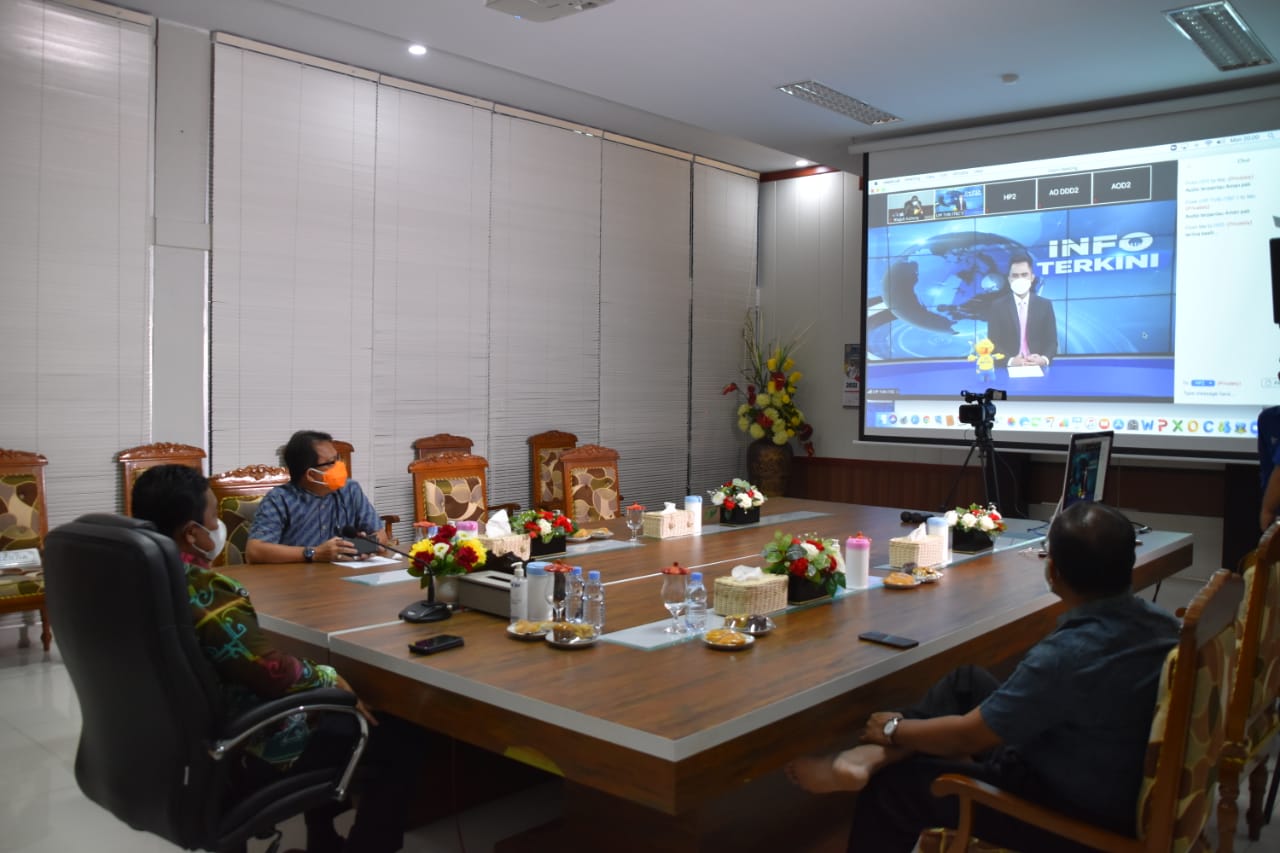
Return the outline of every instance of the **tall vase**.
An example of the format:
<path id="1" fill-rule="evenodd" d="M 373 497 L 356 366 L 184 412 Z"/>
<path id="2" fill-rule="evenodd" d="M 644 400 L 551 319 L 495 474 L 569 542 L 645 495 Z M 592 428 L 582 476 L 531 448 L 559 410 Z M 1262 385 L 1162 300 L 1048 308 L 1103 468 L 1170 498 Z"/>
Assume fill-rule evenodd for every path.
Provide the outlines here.
<path id="1" fill-rule="evenodd" d="M 748 447 L 747 456 L 748 475 L 751 483 L 755 485 L 768 497 L 784 497 L 791 470 L 793 453 L 789 442 L 782 445 L 775 444 L 767 437 L 753 441 Z"/>

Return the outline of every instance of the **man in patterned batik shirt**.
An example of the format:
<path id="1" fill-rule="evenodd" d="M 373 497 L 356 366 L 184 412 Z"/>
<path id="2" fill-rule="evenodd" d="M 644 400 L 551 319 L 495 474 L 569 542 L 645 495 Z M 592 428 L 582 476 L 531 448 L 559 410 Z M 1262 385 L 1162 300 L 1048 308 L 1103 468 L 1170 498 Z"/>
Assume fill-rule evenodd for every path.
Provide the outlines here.
<path id="1" fill-rule="evenodd" d="M 217 516 L 215 499 L 204 476 L 192 467 L 164 464 L 147 470 L 136 480 L 132 497 L 134 517 L 151 522 L 174 540 L 183 560 L 196 639 L 216 672 L 231 716 L 239 715 L 266 700 L 318 687 L 335 687 L 355 692 L 332 667 L 294 656 L 275 648 L 261 629 L 248 593 L 238 582 L 209 568 L 225 545 L 226 527 Z M 344 809 L 339 803 L 307 812 L 307 851 L 325 853 L 347 850 L 374 853 L 401 849 L 408 804 L 415 787 L 414 774 L 425 748 L 425 732 L 410 724 L 382 712 L 376 716 L 360 701 L 357 706 L 370 722 L 370 737 L 362 763 L 364 795 L 348 840 L 344 841 L 333 827 L 333 818 Z M 234 785 L 248 789 L 282 772 L 331 766 L 349 753 L 358 728 L 349 716 L 319 715 L 310 725 L 306 714 L 295 715 L 250 741 L 235 775 Z"/>

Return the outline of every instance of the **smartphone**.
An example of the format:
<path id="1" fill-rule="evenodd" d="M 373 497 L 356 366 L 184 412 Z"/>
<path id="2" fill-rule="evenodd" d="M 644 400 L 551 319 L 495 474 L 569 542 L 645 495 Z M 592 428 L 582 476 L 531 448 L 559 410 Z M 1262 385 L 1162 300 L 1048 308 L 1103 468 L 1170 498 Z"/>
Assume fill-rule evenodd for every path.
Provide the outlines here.
<path id="1" fill-rule="evenodd" d="M 859 639 L 900 649 L 908 649 L 918 646 L 917 640 L 876 631 L 867 631 L 859 635 Z"/>
<path id="2" fill-rule="evenodd" d="M 461 636 L 444 634 L 440 634 L 424 638 L 408 645 L 412 653 L 428 655 L 464 645 L 464 641 Z"/>

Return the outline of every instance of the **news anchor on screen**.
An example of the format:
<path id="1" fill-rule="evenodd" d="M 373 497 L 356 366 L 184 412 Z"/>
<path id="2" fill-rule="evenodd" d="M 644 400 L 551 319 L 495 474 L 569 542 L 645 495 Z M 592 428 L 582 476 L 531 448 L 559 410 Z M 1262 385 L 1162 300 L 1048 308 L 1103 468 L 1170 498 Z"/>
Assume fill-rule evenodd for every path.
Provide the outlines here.
<path id="1" fill-rule="evenodd" d="M 996 351 L 1008 354 L 1008 366 L 1048 366 L 1058 352 L 1058 343 L 1056 318 L 1052 301 L 1033 292 L 1038 281 L 1031 258 L 1026 255 L 1014 255 L 1010 261 L 1007 276 L 1009 288 L 992 302 L 987 316 L 987 336 L 995 345 Z"/>

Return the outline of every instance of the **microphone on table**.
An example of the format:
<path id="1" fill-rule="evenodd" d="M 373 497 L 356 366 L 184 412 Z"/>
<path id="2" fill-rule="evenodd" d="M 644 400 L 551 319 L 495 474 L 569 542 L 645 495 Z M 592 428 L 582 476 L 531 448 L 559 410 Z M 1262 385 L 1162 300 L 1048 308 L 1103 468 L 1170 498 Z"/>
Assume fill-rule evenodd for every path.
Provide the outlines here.
<path id="1" fill-rule="evenodd" d="M 398 614 L 401 619 L 408 622 L 420 623 L 442 621 L 451 617 L 449 604 L 435 601 L 434 574 L 428 571 L 428 593 L 426 599 L 409 605 Z M 407 558 L 411 563 L 415 560 L 414 556 L 400 549 L 379 542 L 376 537 L 361 532 L 353 525 L 348 524 L 341 528 L 341 534 L 344 538 L 369 543 Z"/>

